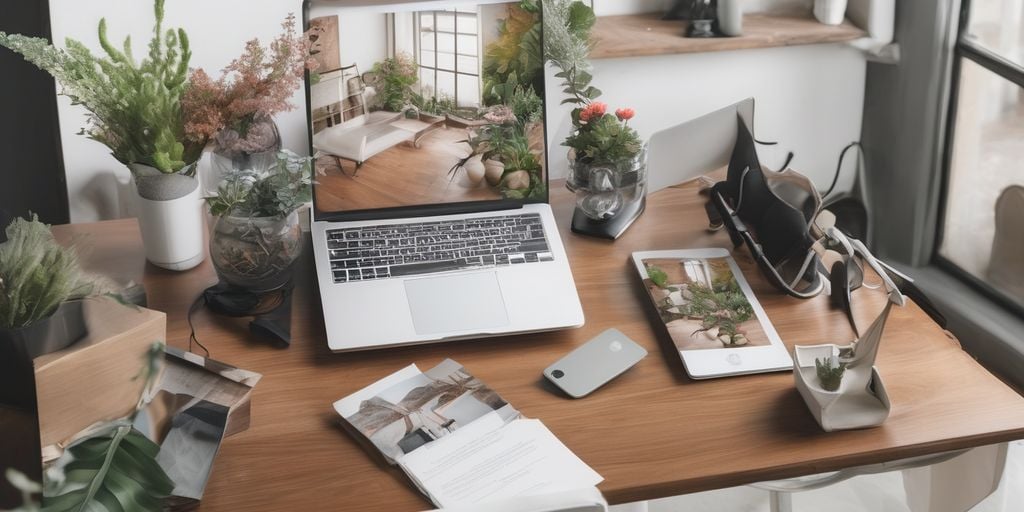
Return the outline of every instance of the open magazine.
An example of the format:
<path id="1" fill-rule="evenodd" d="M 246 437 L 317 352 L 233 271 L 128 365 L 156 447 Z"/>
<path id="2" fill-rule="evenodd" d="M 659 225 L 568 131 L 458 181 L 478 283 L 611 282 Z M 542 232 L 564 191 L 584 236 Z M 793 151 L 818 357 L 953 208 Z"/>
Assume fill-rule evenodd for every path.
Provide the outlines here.
<path id="1" fill-rule="evenodd" d="M 426 372 L 421 372 L 416 365 L 410 365 L 334 403 L 334 408 L 352 430 L 364 437 L 392 464 L 397 464 L 438 507 L 461 506 L 525 496 L 544 495 L 594 486 L 603 479 L 569 450 L 538 420 L 526 419 L 511 405 L 455 361 L 448 359 Z"/>

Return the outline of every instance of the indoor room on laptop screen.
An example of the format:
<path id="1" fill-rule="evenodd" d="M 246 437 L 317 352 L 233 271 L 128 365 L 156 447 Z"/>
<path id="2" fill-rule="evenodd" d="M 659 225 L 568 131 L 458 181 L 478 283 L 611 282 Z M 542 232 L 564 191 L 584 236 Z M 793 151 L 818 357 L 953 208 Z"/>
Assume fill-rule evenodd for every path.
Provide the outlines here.
<path id="1" fill-rule="evenodd" d="M 519 2 L 499 3 L 435 2 L 352 7 L 328 0 L 311 1 L 308 18 L 315 70 L 310 73 L 311 139 L 316 160 L 316 204 L 319 211 L 332 212 L 490 200 L 547 200 L 540 14 L 522 9 Z"/>

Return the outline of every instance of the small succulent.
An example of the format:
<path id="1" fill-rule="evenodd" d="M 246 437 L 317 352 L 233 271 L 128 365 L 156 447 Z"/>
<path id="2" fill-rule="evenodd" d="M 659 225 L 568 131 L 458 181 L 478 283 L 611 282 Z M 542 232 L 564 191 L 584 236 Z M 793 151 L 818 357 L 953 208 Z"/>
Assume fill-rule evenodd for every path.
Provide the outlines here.
<path id="1" fill-rule="evenodd" d="M 823 362 L 821 359 L 815 358 L 816 372 L 822 388 L 828 391 L 836 391 L 839 387 L 847 365 L 846 363 L 840 363 L 834 358 L 825 358 Z"/>

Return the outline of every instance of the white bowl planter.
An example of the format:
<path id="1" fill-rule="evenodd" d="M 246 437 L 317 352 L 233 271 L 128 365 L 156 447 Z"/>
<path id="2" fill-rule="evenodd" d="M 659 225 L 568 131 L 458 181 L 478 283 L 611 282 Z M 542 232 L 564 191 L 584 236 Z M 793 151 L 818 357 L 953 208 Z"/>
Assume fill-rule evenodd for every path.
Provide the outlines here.
<path id="1" fill-rule="evenodd" d="M 820 22 L 827 25 L 838 25 L 842 23 L 845 18 L 847 6 L 847 0 L 815 0 L 813 11 L 815 18 Z"/>

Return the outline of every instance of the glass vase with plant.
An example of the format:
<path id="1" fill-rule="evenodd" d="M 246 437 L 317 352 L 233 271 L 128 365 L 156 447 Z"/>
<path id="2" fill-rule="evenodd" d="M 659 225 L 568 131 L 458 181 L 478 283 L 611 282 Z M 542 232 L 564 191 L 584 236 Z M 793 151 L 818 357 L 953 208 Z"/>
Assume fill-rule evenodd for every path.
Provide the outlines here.
<path id="1" fill-rule="evenodd" d="M 292 94 L 301 86 L 305 68 L 315 68 L 317 62 L 309 57 L 309 39 L 296 32 L 296 19 L 290 13 L 282 24 L 283 32 L 265 47 L 257 38 L 247 42 L 242 54 L 227 65 L 218 79 L 214 80 L 201 68 L 192 70 L 182 101 L 185 120 L 184 129 L 188 139 L 195 142 L 212 140 L 214 171 L 209 181 L 213 184 L 219 183 L 221 175 L 233 169 L 262 170 L 275 163 L 277 153 L 281 147 L 280 135 L 272 117 L 278 113 L 295 108 L 291 101 Z"/>
<path id="2" fill-rule="evenodd" d="M 546 58 L 560 71 L 554 75 L 562 80 L 563 89 L 567 96 L 562 103 L 575 106 L 571 113 L 572 131 L 562 145 L 568 146 L 569 172 L 567 187 L 576 192 L 578 209 L 591 219 L 605 220 L 615 216 L 627 204 L 642 200 L 646 192 L 646 154 L 645 147 L 638 134 L 627 122 L 636 115 L 632 108 L 621 108 L 611 114 L 606 104 L 597 100 L 602 92 L 592 85 L 591 67 L 588 59 L 591 47 L 589 33 L 596 19 L 592 9 L 578 0 L 543 0 L 546 21 L 544 28 Z"/>
<path id="3" fill-rule="evenodd" d="M 301 252 L 301 231 L 298 221 L 297 209 L 310 201 L 312 180 L 311 159 L 285 150 L 277 152 L 275 162 L 265 170 L 237 169 L 227 174 L 219 186 L 216 194 L 205 199 L 211 212 L 217 219 L 211 238 L 210 253 L 215 269 L 223 282 L 253 292 L 264 292 L 280 288 L 288 281 L 292 264 Z"/>
<path id="4" fill-rule="evenodd" d="M 411 55 L 400 51 L 394 57 L 390 57 L 374 64 L 368 76 L 372 78 L 367 83 L 377 90 L 373 107 L 392 112 L 402 112 L 411 104 L 414 92 L 413 87 L 418 83 L 417 66 Z"/>

